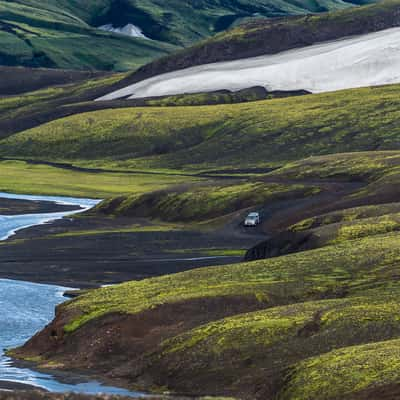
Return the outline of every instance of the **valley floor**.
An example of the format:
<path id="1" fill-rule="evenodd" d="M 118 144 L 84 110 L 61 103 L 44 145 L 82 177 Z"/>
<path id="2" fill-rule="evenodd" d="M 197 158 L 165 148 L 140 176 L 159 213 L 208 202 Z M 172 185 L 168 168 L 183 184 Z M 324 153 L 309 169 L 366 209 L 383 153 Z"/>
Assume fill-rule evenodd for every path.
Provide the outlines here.
<path id="1" fill-rule="evenodd" d="M 194 226 L 187 226 L 162 223 L 156 224 L 143 218 L 104 218 L 90 217 L 66 218 L 49 224 L 33 227 L 21 231 L 7 241 L 0 243 L 0 278 L 14 279 L 76 287 L 96 287 L 102 285 L 146 278 L 179 272 L 204 266 L 229 264 L 242 261 L 247 249 L 266 237 L 260 231 L 241 228 L 239 219 L 236 227 L 220 229 L 215 231 Z M 10 201 L 8 205 L 10 211 L 15 209 L 19 203 Z M 55 206 L 49 205 L 48 211 Z"/>

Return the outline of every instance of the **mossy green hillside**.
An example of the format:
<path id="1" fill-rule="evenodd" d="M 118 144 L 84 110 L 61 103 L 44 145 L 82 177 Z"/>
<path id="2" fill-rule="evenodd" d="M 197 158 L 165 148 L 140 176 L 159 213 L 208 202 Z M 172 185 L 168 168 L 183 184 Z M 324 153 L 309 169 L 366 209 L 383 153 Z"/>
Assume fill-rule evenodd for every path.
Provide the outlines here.
<path id="1" fill-rule="evenodd" d="M 398 212 L 381 215 L 377 217 L 363 218 L 341 222 L 334 222 L 330 220 L 331 216 L 328 216 L 306 219 L 288 229 L 297 232 L 308 231 L 317 236 L 318 238 L 319 245 L 326 244 L 332 244 L 364 237 L 370 237 L 390 232 L 395 232 L 400 230 L 400 215 Z M 322 220 L 319 218 L 324 218 L 321 227 L 313 226 L 315 220 Z"/>
<path id="2" fill-rule="evenodd" d="M 203 1 L 195 6 L 191 3 L 185 4 L 177 0 L 162 3 L 152 0 L 114 2 L 110 0 L 97 0 L 84 7 L 78 2 L 70 2 L 63 0 L 51 0 L 44 2 L 33 0 L 20 0 L 16 2 L 0 1 L 0 20 L 2 24 L 2 33 L 1 38 L 4 62 L 13 65 L 46 66 L 103 69 L 128 69 L 142 64 L 167 53 L 177 47 L 185 46 L 212 35 L 227 28 L 234 22 L 244 17 L 251 17 L 256 13 L 266 16 L 279 16 L 323 11 L 351 6 L 336 0 L 324 0 L 319 8 L 307 1 L 294 2 L 289 0 L 283 2 L 278 6 L 270 0 L 245 1 L 226 4 L 218 0 Z M 109 34 L 96 29 L 99 25 L 112 23 L 116 26 L 123 26 L 129 23 L 139 26 L 152 41 Z M 80 45 L 78 50 L 75 45 L 77 39 Z"/>
<path id="3" fill-rule="evenodd" d="M 357 151 L 382 150 L 399 150 L 399 128 L 397 122 L 399 115 L 399 84 L 385 87 L 356 89 L 339 92 L 240 104 L 190 107 L 130 108 L 98 111 L 76 115 L 54 121 L 15 135 L 1 142 L 0 155 L 55 160 L 71 160 L 76 163 L 94 161 L 111 163 L 115 166 L 170 168 L 256 167 L 281 164 L 287 161 L 300 159 L 313 155 Z M 350 158 L 342 169 L 348 172 L 351 162 L 353 171 L 365 175 L 368 169 L 376 169 L 382 161 L 378 156 L 370 155 L 360 164 Z M 335 173 L 340 171 L 339 161 Z"/>
<path id="4" fill-rule="evenodd" d="M 393 213 L 396 213 L 400 211 L 400 203 L 390 203 L 388 204 L 384 204 L 364 206 L 357 207 L 340 210 L 306 219 L 290 227 L 292 231 L 300 232 L 305 230 L 318 228 L 323 226 L 337 223 L 352 222 L 356 222 L 364 219 L 378 217 Z"/>
<path id="5" fill-rule="evenodd" d="M 57 85 L 24 94 L 8 97 L 0 98 L 0 137 L 3 138 L 14 133 L 37 125 L 43 122 L 54 119 L 59 115 L 64 115 L 69 114 L 68 107 L 74 105 L 79 109 L 85 106 L 82 103 L 92 100 L 102 93 L 106 92 L 112 85 L 116 84 L 126 76 L 125 74 L 110 74 L 81 82 L 63 85 Z"/>
<path id="6" fill-rule="evenodd" d="M 189 352 L 197 356 L 206 355 L 206 357 L 214 356 L 223 358 L 223 354 L 237 348 L 239 355 L 243 357 L 239 362 L 245 362 L 247 357 L 257 358 L 257 352 L 262 348 L 266 351 L 277 345 L 282 349 L 276 351 L 275 356 L 281 352 L 288 353 L 288 349 L 283 348 L 290 345 L 289 340 L 293 341 L 301 348 L 309 352 L 300 357 L 307 358 L 314 354 L 326 352 L 335 347 L 342 347 L 348 344 L 368 342 L 390 337 L 397 337 L 400 333 L 400 319 L 397 314 L 399 307 L 396 301 L 399 288 L 397 287 L 389 291 L 382 290 L 382 297 L 377 299 L 370 298 L 370 293 L 366 292 L 360 296 L 339 299 L 315 301 L 288 305 L 260 311 L 238 315 L 207 324 L 185 333 L 162 344 L 162 354 L 167 356 L 179 353 L 183 354 Z M 274 365 L 280 362 L 284 365 L 288 365 L 288 360 L 280 359 L 266 361 Z M 314 347 L 317 340 L 316 336 L 324 337 L 325 342 L 319 347 Z M 393 331 L 389 333 L 387 327 L 393 327 Z M 347 335 L 347 330 L 351 330 L 352 335 Z"/>
<path id="7" fill-rule="evenodd" d="M 399 252 L 397 246 L 399 239 L 398 234 L 388 234 L 375 237 L 349 241 L 315 250 L 257 262 L 197 270 L 175 275 L 137 282 L 132 282 L 113 287 L 97 290 L 65 305 L 67 310 L 73 310 L 79 314 L 64 327 L 68 331 L 76 330 L 84 323 L 105 314 L 118 312 L 127 313 L 138 313 L 166 303 L 173 303 L 208 297 L 219 297 L 223 298 L 252 296 L 260 301 L 260 307 L 269 307 L 292 302 L 298 302 L 326 297 L 340 296 L 344 293 L 355 294 L 368 288 L 390 285 L 393 275 L 397 273 Z"/>
<path id="8" fill-rule="evenodd" d="M 387 0 L 372 4 L 368 4 L 361 7 L 348 8 L 344 10 L 336 9 L 331 12 L 304 16 L 296 18 L 289 18 L 283 21 L 279 21 L 260 19 L 255 19 L 239 25 L 220 33 L 205 41 L 208 45 L 220 43 L 224 43 L 227 46 L 233 45 L 237 42 L 252 42 L 257 38 L 257 34 L 273 34 L 276 27 L 280 25 L 282 30 L 282 24 L 290 33 L 290 28 L 294 32 L 301 27 L 305 35 L 312 31 L 316 35 L 321 29 L 336 25 L 346 25 L 356 22 L 361 25 L 367 21 L 371 22 L 371 18 L 385 15 L 387 13 L 394 13 L 398 10 L 399 4 L 397 0 Z"/>
<path id="9" fill-rule="evenodd" d="M 288 163 L 283 167 L 272 172 L 268 176 L 272 179 L 302 181 L 311 181 L 315 180 L 321 181 L 346 182 L 354 187 L 354 191 L 342 205 L 341 209 L 348 208 L 352 208 L 358 205 L 369 205 L 396 202 L 399 194 L 398 183 L 400 179 L 399 158 L 399 152 L 395 151 L 372 151 L 370 152 L 362 152 L 342 154 L 334 154 L 326 156 L 316 157 L 310 157 L 300 161 Z"/>
<path id="10" fill-rule="evenodd" d="M 386 176 L 392 176 L 397 175 L 400 155 L 399 151 L 381 151 L 360 152 L 354 152 L 339 154 L 332 154 L 324 156 L 312 156 L 305 159 L 288 163 L 270 174 L 271 176 L 282 179 L 303 180 L 324 179 L 328 179 L 340 181 L 348 181 L 357 182 L 369 180 L 375 182 Z"/>
<path id="11" fill-rule="evenodd" d="M 0 1 L 0 20 L 1 24 L 0 41 L 2 48 L 1 60 L 3 65 L 76 69 L 113 70 L 133 70 L 156 58 L 176 50 L 176 46 L 170 44 L 111 34 L 95 29 L 77 15 L 73 6 L 65 7 L 66 2 L 53 1 L 48 3 L 29 1 L 14 2 Z M 96 13 L 100 11 L 104 4 L 96 9 L 92 6 L 90 12 Z M 79 41 L 79 48 L 75 45 Z"/>
<path id="12" fill-rule="evenodd" d="M 400 340 L 395 340 L 373 343 L 336 350 L 304 361 L 295 366 L 288 380 L 288 386 L 278 398 L 282 400 L 313 399 L 317 398 L 323 400 L 342 398 L 349 398 L 356 393 L 371 389 L 379 389 L 391 384 L 397 384 L 400 378 L 399 373 L 400 357 L 399 350 Z"/>
<path id="13" fill-rule="evenodd" d="M 261 393 L 252 392 L 256 398 L 281 398 L 275 395 L 284 387 L 288 368 L 296 364 L 296 370 L 302 378 L 312 373 L 308 365 L 315 371 L 322 363 L 323 355 L 317 365 L 304 360 L 324 354 L 338 348 L 398 338 L 400 334 L 400 323 L 397 300 L 399 287 L 388 291 L 382 290 L 379 297 L 374 298 L 372 293 L 366 292 L 360 296 L 332 300 L 312 301 L 243 314 L 213 322 L 194 329 L 161 343 L 158 348 L 147 355 L 149 359 L 141 371 L 142 375 L 158 368 L 169 371 L 175 385 L 184 391 L 186 380 L 196 387 L 201 387 L 202 382 L 212 379 L 213 374 L 217 375 L 221 385 L 236 393 L 241 393 L 244 382 L 269 381 Z M 353 374 L 349 370 L 350 365 L 345 366 L 343 373 L 350 373 L 353 377 L 351 390 L 356 391 L 360 389 L 360 381 L 365 378 L 378 385 L 383 381 L 383 377 L 394 382 L 399 378 L 395 364 L 390 372 L 376 379 L 381 365 L 373 356 L 383 356 L 375 353 L 368 361 L 369 372 L 365 376 Z M 323 379 L 323 374 L 329 375 L 329 368 L 322 368 L 323 373 L 315 380 L 315 393 L 293 398 L 320 398 L 317 394 L 318 386 Z M 328 378 L 331 397 L 335 383 L 343 394 L 344 388 L 333 378 Z M 334 362 L 343 362 L 339 357 L 334 361 L 332 356 L 330 368 L 335 369 L 339 367 Z M 389 366 L 397 358 L 397 354 L 387 362 Z M 237 370 L 241 370 L 241 380 L 237 379 Z M 160 384 L 167 384 L 167 379 L 161 378 Z M 303 388 L 299 379 L 298 388 L 299 393 Z M 306 390 L 311 388 L 312 384 L 305 384 Z M 289 387 L 293 384 L 290 378 Z"/>
<path id="14" fill-rule="evenodd" d="M 321 191 L 317 186 L 284 184 L 250 181 L 239 183 L 222 185 L 216 182 L 205 184 L 154 192 L 143 195 L 121 196 L 107 200 L 96 207 L 93 211 L 101 214 L 149 217 L 169 221 L 191 222 L 209 220 L 241 210 L 256 206 L 263 207 L 267 204 L 291 198 L 303 198 L 317 194 Z"/>

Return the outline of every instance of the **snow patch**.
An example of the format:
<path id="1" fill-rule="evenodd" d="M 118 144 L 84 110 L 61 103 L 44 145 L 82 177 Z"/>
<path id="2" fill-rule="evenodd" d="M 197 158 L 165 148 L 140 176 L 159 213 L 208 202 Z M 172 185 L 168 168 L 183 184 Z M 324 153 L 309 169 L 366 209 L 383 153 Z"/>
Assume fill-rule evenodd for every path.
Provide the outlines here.
<path id="1" fill-rule="evenodd" d="M 150 39 L 144 35 L 142 30 L 138 27 L 137 26 L 130 23 L 122 27 L 115 27 L 111 24 L 101 25 L 103 26 L 98 27 L 98 29 L 105 31 L 119 34 L 128 36 L 133 37 L 148 39 Z"/>
<path id="2" fill-rule="evenodd" d="M 343 89 L 396 83 L 400 83 L 400 28 L 392 28 L 374 33 L 327 42 L 283 52 L 277 54 L 203 65 L 160 75 L 137 83 L 103 97 L 97 100 L 111 100 L 121 98 L 138 98 L 213 91 L 226 89 L 236 91 L 255 86 L 264 86 L 268 91 L 281 90 L 306 90 L 314 93 L 334 91 Z"/>

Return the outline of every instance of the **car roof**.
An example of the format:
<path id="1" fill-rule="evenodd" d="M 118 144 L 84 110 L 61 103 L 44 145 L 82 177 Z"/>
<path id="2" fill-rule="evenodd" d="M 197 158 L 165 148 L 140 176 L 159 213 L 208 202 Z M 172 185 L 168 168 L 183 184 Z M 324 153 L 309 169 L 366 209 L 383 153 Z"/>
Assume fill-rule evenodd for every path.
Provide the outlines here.
<path id="1" fill-rule="evenodd" d="M 259 215 L 259 213 L 257 212 L 253 212 L 249 214 L 248 217 L 258 217 Z"/>

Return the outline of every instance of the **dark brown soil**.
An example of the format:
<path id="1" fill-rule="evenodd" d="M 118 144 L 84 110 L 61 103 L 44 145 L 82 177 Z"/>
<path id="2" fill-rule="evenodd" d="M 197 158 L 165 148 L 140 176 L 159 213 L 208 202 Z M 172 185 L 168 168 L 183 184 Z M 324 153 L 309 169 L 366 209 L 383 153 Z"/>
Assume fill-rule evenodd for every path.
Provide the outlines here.
<path id="1" fill-rule="evenodd" d="M 110 314 L 87 323 L 76 333 L 65 335 L 64 327 L 72 316 L 64 312 L 62 306 L 58 310 L 56 319 L 42 331 L 35 336 L 22 348 L 15 353 L 17 357 L 22 353 L 24 358 L 40 355 L 42 362 L 46 363 L 47 357 L 67 366 L 68 368 L 102 376 L 115 382 L 122 383 L 128 386 L 134 381 L 135 375 L 145 360 L 144 355 L 152 350 L 163 341 L 202 324 L 225 317 L 266 307 L 253 296 L 247 297 L 232 297 L 196 299 L 180 303 L 160 305 L 156 308 L 135 315 L 117 314 Z"/>
<path id="2" fill-rule="evenodd" d="M 52 202 L 42 201 L 35 201 L 21 200 L 0 198 L 0 215 L 10 215 L 27 214 L 48 213 L 69 211 L 78 209 L 79 207 L 71 205 L 56 204 Z"/>

